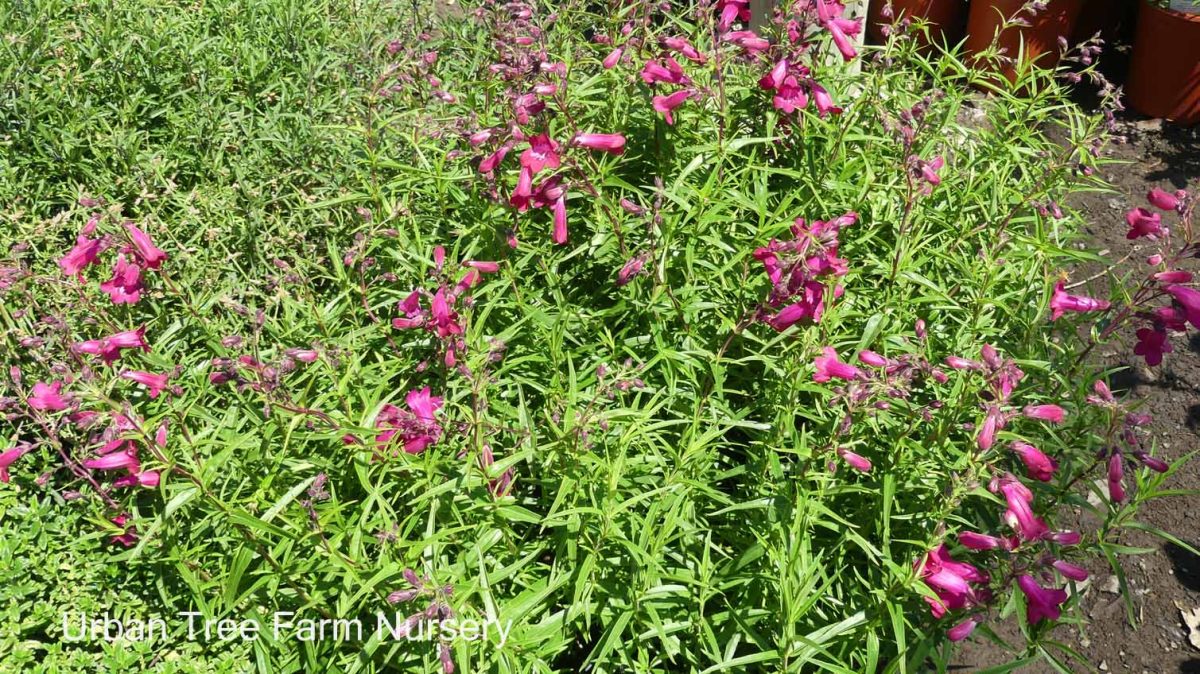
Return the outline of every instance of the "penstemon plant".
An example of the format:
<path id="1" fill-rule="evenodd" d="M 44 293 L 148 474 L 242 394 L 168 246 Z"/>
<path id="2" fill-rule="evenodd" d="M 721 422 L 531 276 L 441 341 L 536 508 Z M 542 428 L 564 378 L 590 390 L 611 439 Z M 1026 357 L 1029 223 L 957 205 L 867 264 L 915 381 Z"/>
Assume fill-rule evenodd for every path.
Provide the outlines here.
<path id="1" fill-rule="evenodd" d="M 1200 325 L 1200 298 L 1182 264 L 1194 255 L 1189 196 L 1152 192 L 1151 205 L 1182 218 L 1177 228 L 1145 209 L 1130 214 L 1131 233 L 1160 244 L 1146 279 L 1107 301 L 1072 290 L 1061 271 L 1095 259 L 1080 249 L 1070 194 L 1100 185 L 1092 174 L 1114 128 L 1115 91 L 1105 87 L 1105 114 L 1089 115 L 1070 102 L 1071 86 L 1094 75 L 1095 43 L 1077 49 L 1069 71 L 1024 71 L 1010 87 L 966 68 L 953 54 L 924 54 L 903 30 L 879 48 L 855 46 L 862 25 L 833 0 L 781 2 L 771 22 L 750 31 L 748 2 L 484 2 L 391 16 L 388 34 L 363 28 L 390 7 L 338 16 L 356 41 L 319 89 L 337 92 L 305 114 L 329 136 L 303 168 L 266 141 L 237 168 L 236 209 L 221 202 L 231 173 L 196 154 L 189 196 L 160 185 L 133 199 L 117 174 L 98 172 L 82 192 L 56 179 L 32 209 L 47 225 L 1 232 L 0 309 L 7 378 L 0 389 L 0 479 L 16 497 L 2 515 L 6 529 L 48 508 L 72 513 L 73 534 L 104 545 L 90 554 L 146 583 L 139 601 L 160 612 L 256 621 L 263 639 L 210 645 L 263 671 L 911 671 L 948 668 L 955 643 L 1015 618 L 1026 642 L 1009 646 L 1015 663 L 1044 658 L 1063 670 L 1078 653 L 1048 635 L 1073 609 L 1089 558 L 1119 559 L 1121 532 L 1174 469 L 1137 437 L 1146 420 L 1111 391 L 1088 357 L 1093 345 L 1137 327 L 1137 353 L 1155 365 L 1169 348 L 1163 333 Z M 366 624 L 356 639 L 306 638 L 294 629 L 304 617 Z M 1079 497 L 1098 474 L 1109 486 L 1098 506 Z M 471 638 L 447 625 L 467 621 L 498 627 Z M 64 641 L 52 619 L 25 640 Z M 186 648 L 187 625 L 172 626 L 166 647 Z M 1069 508 L 1088 508 L 1096 520 L 1081 527 Z"/>

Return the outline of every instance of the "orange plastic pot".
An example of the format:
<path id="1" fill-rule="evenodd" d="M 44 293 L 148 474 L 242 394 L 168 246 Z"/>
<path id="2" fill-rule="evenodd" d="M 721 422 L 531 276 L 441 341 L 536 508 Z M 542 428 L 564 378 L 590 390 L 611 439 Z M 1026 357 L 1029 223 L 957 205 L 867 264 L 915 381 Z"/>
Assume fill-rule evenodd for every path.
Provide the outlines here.
<path id="1" fill-rule="evenodd" d="M 1047 9 L 1030 18 L 1026 16 L 1029 26 L 1012 26 L 1000 32 L 1005 20 L 1014 16 L 1026 2 L 1022 0 L 974 0 L 971 4 L 968 20 L 967 38 L 965 48 L 968 55 L 975 56 L 987 49 L 1000 31 L 998 43 L 1006 56 L 1015 60 L 1023 48 L 1023 60 L 1041 67 L 1053 67 L 1061 56 L 1059 38 L 1069 38 L 1083 6 L 1083 0 L 1049 0 Z M 1000 72 L 1010 81 L 1015 81 L 1018 65 L 1000 65 Z M 974 64 L 982 65 L 977 58 Z"/>
<path id="2" fill-rule="evenodd" d="M 1129 104 L 1137 111 L 1152 117 L 1163 118 L 1185 125 L 1200 123 L 1200 15 L 1165 9 L 1143 2 L 1140 10 L 1126 91 Z"/>
<path id="3" fill-rule="evenodd" d="M 967 4 L 965 0 L 891 0 L 893 20 L 883 18 L 883 9 L 888 0 L 872 0 L 868 9 L 867 22 L 867 38 L 873 44 L 883 43 L 883 27 L 903 18 L 922 19 L 929 23 L 929 36 L 932 43 L 955 45 L 962 39 L 964 33 Z"/>

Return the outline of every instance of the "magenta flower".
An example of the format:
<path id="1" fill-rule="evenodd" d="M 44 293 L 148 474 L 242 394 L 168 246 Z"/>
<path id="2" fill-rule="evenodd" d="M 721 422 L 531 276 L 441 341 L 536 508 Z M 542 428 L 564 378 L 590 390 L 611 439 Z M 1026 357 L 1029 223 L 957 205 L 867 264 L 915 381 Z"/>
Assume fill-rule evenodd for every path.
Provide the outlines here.
<path id="1" fill-rule="evenodd" d="M 915 563 L 921 578 L 926 585 L 935 592 L 938 598 L 924 597 L 935 617 L 940 618 L 948 611 L 959 610 L 975 604 L 977 600 L 976 591 L 971 587 L 971 583 L 990 583 L 990 576 L 968 563 L 960 562 L 952 558 L 944 545 L 940 545 Z"/>
<path id="2" fill-rule="evenodd" d="M 311 363 L 316 361 L 320 355 L 318 351 L 310 349 L 294 348 L 290 348 L 284 352 L 288 357 L 304 363 Z"/>
<path id="3" fill-rule="evenodd" d="M 984 452 L 989 451 L 994 444 L 996 435 L 1003 427 L 1005 423 L 1004 415 L 997 406 L 991 405 L 988 409 L 976 439 L 978 448 Z"/>
<path id="4" fill-rule="evenodd" d="M 654 110 L 663 115 L 665 120 L 668 125 L 673 125 L 674 121 L 673 115 L 673 111 L 687 100 L 692 97 L 693 92 L 689 90 L 680 90 L 668 96 L 653 96 L 652 103 Z"/>
<path id="5" fill-rule="evenodd" d="M 749 30 L 727 32 L 722 38 L 726 41 L 731 42 L 743 48 L 751 56 L 770 48 L 770 42 Z"/>
<path id="6" fill-rule="evenodd" d="M 529 148 L 524 151 L 520 157 L 521 166 L 528 170 L 532 176 L 547 168 L 558 168 L 561 164 L 557 151 L 559 146 L 547 134 L 543 133 L 529 139 Z"/>
<path id="7" fill-rule="evenodd" d="M 1126 221 L 1130 228 L 1125 237 L 1131 240 L 1143 237 L 1156 238 L 1164 234 L 1161 222 L 1161 215 L 1153 213 L 1144 208 L 1139 207 L 1127 212 Z"/>
<path id="8" fill-rule="evenodd" d="M 1077 565 L 1061 560 L 1055 560 L 1051 565 L 1066 578 L 1079 582 L 1086 581 L 1089 575 L 1087 570 Z"/>
<path id="9" fill-rule="evenodd" d="M 144 338 L 145 326 L 136 330 L 122 332 L 100 340 L 93 340 L 77 343 L 71 347 L 78 353 L 84 353 L 100 356 L 105 364 L 110 364 L 119 359 L 121 350 L 138 348 L 146 352 L 150 349 Z"/>
<path id="10" fill-rule="evenodd" d="M 626 140 L 624 136 L 620 134 L 586 134 L 582 133 L 575 136 L 572 143 L 577 146 L 593 150 L 603 151 L 615 154 L 619 154 L 623 153 Z"/>
<path id="11" fill-rule="evenodd" d="M 810 87 L 814 101 L 818 111 L 819 116 L 823 118 L 829 114 L 841 114 L 842 108 L 835 105 L 828 91 L 815 82 L 811 82 Z"/>
<path id="12" fill-rule="evenodd" d="M 945 360 L 946 364 L 953 369 L 958 370 L 979 370 L 984 366 L 979 362 L 955 356 L 948 356 Z"/>
<path id="13" fill-rule="evenodd" d="M 1033 513 L 1032 506 L 1033 494 L 1013 476 L 1008 475 L 1001 479 L 999 488 L 1006 500 L 1008 507 L 1003 516 L 1004 520 L 1017 534 L 1022 541 L 1034 541 L 1043 539 L 1049 532 L 1049 528 L 1044 521 L 1039 518 Z"/>
<path id="14" fill-rule="evenodd" d="M 1166 287 L 1167 292 L 1170 293 L 1177 303 L 1182 306 L 1186 314 L 1187 321 L 1200 330 L 1200 292 L 1192 288 L 1179 285 L 1171 285 Z"/>
<path id="15" fill-rule="evenodd" d="M 1011 449 L 1016 452 L 1026 467 L 1027 474 L 1030 478 L 1049 483 L 1058 466 L 1056 461 L 1031 444 L 1021 441 L 1016 441 L 1011 444 Z"/>
<path id="16" fill-rule="evenodd" d="M 436 442 L 441 436 L 442 429 L 436 420 L 436 412 L 443 406 L 443 398 L 432 396 L 429 386 L 419 390 L 410 390 L 406 396 L 407 411 L 390 404 L 384 405 L 376 419 L 375 428 L 380 431 L 376 436 L 376 443 L 380 446 L 386 446 L 395 436 L 399 435 L 403 443 L 404 452 L 417 455 Z"/>
<path id="17" fill-rule="evenodd" d="M 127 221 L 124 224 L 133 243 L 134 250 L 145 267 L 156 270 L 160 268 L 163 261 L 167 260 L 167 255 L 160 249 L 156 247 L 148 235 L 140 229 L 133 222 Z"/>
<path id="18" fill-rule="evenodd" d="M 645 64 L 640 74 L 644 83 L 652 86 L 659 83 L 682 85 L 689 85 L 691 81 L 680 64 L 671 57 L 667 57 L 663 62 L 651 60 Z"/>
<path id="19" fill-rule="evenodd" d="M 122 528 L 122 534 L 110 536 L 110 542 L 121 545 L 128 548 L 136 544 L 138 538 L 136 525 L 128 524 L 128 517 L 123 514 L 111 519 L 112 523 Z"/>
<path id="20" fill-rule="evenodd" d="M 886 367 L 891 363 L 888 359 L 878 353 L 868 350 L 862 350 L 858 352 L 858 359 L 864 364 L 869 366 L 879 368 Z"/>
<path id="21" fill-rule="evenodd" d="M 681 54 L 686 58 L 697 64 L 704 64 L 706 59 L 686 38 L 680 37 L 663 37 L 662 44 L 667 48 L 673 50 Z"/>
<path id="22" fill-rule="evenodd" d="M 155 374 L 143 371 L 131 370 L 121 372 L 120 377 L 140 384 L 148 388 L 148 396 L 152 399 L 156 399 L 169 382 L 169 376 L 165 374 Z"/>
<path id="23" fill-rule="evenodd" d="M 505 157 L 512 148 L 512 140 L 500 146 L 495 152 L 483 160 L 481 162 L 478 169 L 480 173 L 489 173 L 493 171 Z"/>
<path id="24" fill-rule="evenodd" d="M 1165 211 L 1176 211 L 1179 207 L 1181 202 L 1176 196 L 1161 189 L 1156 187 L 1149 192 L 1147 196 L 1149 203 L 1159 209 Z"/>
<path id="25" fill-rule="evenodd" d="M 0 453 L 0 482 L 4 483 L 8 483 L 11 478 L 8 470 L 13 463 L 30 450 L 29 446 L 21 445 Z"/>
<path id="26" fill-rule="evenodd" d="M 112 451 L 95 459 L 90 459 L 83 462 L 84 467 L 93 470 L 125 470 L 132 474 L 140 473 L 140 463 L 137 458 L 134 445 L 126 441 L 119 441 L 118 446 L 124 446 L 123 451 Z"/>
<path id="27" fill-rule="evenodd" d="M 505 472 L 495 479 L 489 479 L 488 485 L 489 491 L 494 498 L 501 498 L 508 495 L 511 491 L 515 476 L 513 468 L 509 467 Z M 480 457 L 480 465 L 486 474 L 494 463 L 494 456 L 492 451 L 490 445 L 484 443 Z"/>
<path id="28" fill-rule="evenodd" d="M 718 0 L 717 9 L 719 13 L 718 26 L 718 30 L 722 32 L 727 30 L 731 27 L 733 23 L 739 21 L 743 23 L 748 23 L 751 19 L 751 12 L 749 0 Z"/>
<path id="29" fill-rule="evenodd" d="M 552 239 L 555 244 L 560 245 L 566 244 L 568 240 L 567 214 L 565 200 L 565 192 L 554 201 L 552 208 L 552 214 L 553 226 Z"/>
<path id="30" fill-rule="evenodd" d="M 1056 620 L 1060 617 L 1061 613 L 1059 606 L 1067 600 L 1068 596 L 1064 589 L 1042 588 L 1029 574 L 1022 574 L 1018 579 L 1018 585 L 1027 598 L 1027 608 L 1026 615 L 1028 624 L 1035 624 L 1043 619 Z"/>
<path id="31" fill-rule="evenodd" d="M 849 37 L 857 35 L 861 29 L 860 21 L 846 19 L 842 17 L 845 7 L 835 0 L 815 0 L 819 23 L 830 33 L 834 43 L 846 62 L 853 59 L 857 54 Z"/>
<path id="32" fill-rule="evenodd" d="M 957 539 L 960 544 L 969 549 L 980 551 L 1006 548 L 1006 542 L 1002 539 L 998 537 L 972 532 L 966 531 L 957 533 Z"/>
<path id="33" fill-rule="evenodd" d="M 1109 460 L 1107 474 L 1107 482 L 1110 498 L 1114 503 L 1119 503 L 1125 501 L 1126 493 L 1122 482 L 1124 475 L 1124 464 L 1123 457 L 1119 451 L 1114 451 Z"/>
<path id="34" fill-rule="evenodd" d="M 830 345 L 822 348 L 822 355 L 813 360 L 816 369 L 814 380 L 818 382 L 827 382 L 834 378 L 851 381 L 859 378 L 863 375 L 860 370 L 839 360 L 836 350 Z"/>
<path id="35" fill-rule="evenodd" d="M 938 156 L 927 162 L 923 160 L 920 164 L 920 169 L 923 179 L 932 186 L 940 185 L 941 179 L 938 172 L 944 167 L 944 160 L 942 156 Z"/>
<path id="36" fill-rule="evenodd" d="M 1148 366 L 1158 366 L 1162 362 L 1164 354 L 1172 352 L 1174 348 L 1169 341 L 1167 331 L 1151 328 L 1138 328 L 1135 333 L 1138 341 L 1133 350 L 1134 354 L 1143 357 Z"/>
<path id="37" fill-rule="evenodd" d="M 1080 313 L 1107 310 L 1110 306 L 1110 302 L 1084 296 L 1077 296 L 1066 293 L 1064 283 L 1060 280 L 1055 286 L 1050 305 L 1052 311 L 1051 320 L 1057 320 L 1066 312 L 1075 312 Z"/>
<path id="38" fill-rule="evenodd" d="M 98 256 L 102 248 L 103 239 L 89 239 L 80 235 L 75 246 L 62 258 L 58 262 L 59 267 L 66 276 L 79 276 L 83 269 L 96 262 Z"/>
<path id="39" fill-rule="evenodd" d="M 777 331 L 782 332 L 795 323 L 802 321 L 819 322 L 824 310 L 823 299 L 825 288 L 824 284 L 817 280 L 808 280 L 803 282 L 800 292 L 792 295 L 790 299 L 800 299 L 781 310 L 767 320 L 768 324 Z"/>
<path id="40" fill-rule="evenodd" d="M 605 58 L 602 62 L 603 69 L 610 69 L 616 66 L 619 62 L 623 54 L 623 48 L 618 47 L 612 50 Z"/>
<path id="41" fill-rule="evenodd" d="M 618 272 L 616 284 L 619 287 L 626 285 L 635 277 L 642 273 L 646 260 L 644 254 L 629 259 Z"/>
<path id="42" fill-rule="evenodd" d="M 118 254 L 116 261 L 112 278 L 100 284 L 100 290 L 108 294 L 113 304 L 135 304 L 140 300 L 142 291 L 144 287 L 141 281 L 141 269 L 138 265 L 127 262 L 124 254 Z"/>
<path id="43" fill-rule="evenodd" d="M 1051 422 L 1052 423 L 1062 423 L 1065 417 L 1065 412 L 1060 406 L 1051 404 L 1044 404 L 1042 405 L 1032 405 L 1026 406 L 1023 410 L 1023 414 L 1028 418 Z"/>
<path id="44" fill-rule="evenodd" d="M 61 394 L 62 382 L 57 381 L 50 384 L 39 382 L 35 383 L 31 394 L 28 399 L 28 405 L 35 410 L 44 411 L 61 411 L 68 408 L 68 404 Z"/>
<path id="45" fill-rule="evenodd" d="M 955 642 L 961 641 L 967 638 L 974 630 L 978 622 L 976 618 L 970 618 L 949 629 L 946 635 L 950 641 Z"/>
<path id="46" fill-rule="evenodd" d="M 872 463 L 867 459 L 845 448 L 838 448 L 837 454 L 853 469 L 863 473 L 870 473 L 872 469 Z"/>

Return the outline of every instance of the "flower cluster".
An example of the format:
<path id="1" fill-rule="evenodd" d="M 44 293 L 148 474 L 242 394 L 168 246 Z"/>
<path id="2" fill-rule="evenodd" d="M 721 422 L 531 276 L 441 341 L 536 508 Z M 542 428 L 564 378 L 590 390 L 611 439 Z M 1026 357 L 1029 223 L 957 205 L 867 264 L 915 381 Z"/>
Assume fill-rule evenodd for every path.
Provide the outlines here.
<path id="1" fill-rule="evenodd" d="M 392 326 L 398 330 L 421 329 L 434 336 L 443 355 L 442 360 L 447 368 L 466 367 L 459 364 L 460 355 L 465 353 L 466 345 L 463 337 L 464 327 L 457 309 L 460 303 L 468 308 L 474 303 L 470 291 L 482 281 L 483 274 L 494 273 L 499 270 L 499 263 L 489 261 L 467 261 L 462 264 L 463 272 L 455 281 L 446 265 L 446 250 L 438 245 L 433 251 L 433 268 L 430 275 L 437 281 L 437 288 L 432 291 L 421 288 L 413 290 L 405 299 L 398 303 L 398 309 L 404 316 L 392 319 Z M 421 306 L 423 298 L 428 306 Z"/>
<path id="2" fill-rule="evenodd" d="M 121 234 L 97 234 L 98 227 L 105 218 L 102 213 L 95 213 L 89 219 L 78 235 L 72 249 L 59 260 L 58 264 L 64 275 L 81 279 L 85 269 L 99 262 L 100 255 L 107 249 L 116 249 L 112 277 L 99 284 L 100 290 L 107 294 L 114 304 L 135 304 L 139 302 L 145 289 L 143 275 L 146 270 L 158 270 L 168 256 L 155 245 L 149 236 L 132 221 L 123 221 Z"/>
<path id="3" fill-rule="evenodd" d="M 772 285 L 771 291 L 760 307 L 757 318 L 780 332 L 801 321 L 819 322 L 824 311 L 827 287 L 823 277 L 842 278 L 848 271 L 848 262 L 838 257 L 838 236 L 841 229 L 857 222 L 857 214 L 850 212 L 832 220 L 807 223 L 803 218 L 797 219 L 790 229 L 793 237 L 790 241 L 771 240 L 767 246 L 756 249 L 752 255 L 762 263 Z M 832 291 L 833 297 L 840 297 L 843 291 L 841 285 L 835 285 Z"/>

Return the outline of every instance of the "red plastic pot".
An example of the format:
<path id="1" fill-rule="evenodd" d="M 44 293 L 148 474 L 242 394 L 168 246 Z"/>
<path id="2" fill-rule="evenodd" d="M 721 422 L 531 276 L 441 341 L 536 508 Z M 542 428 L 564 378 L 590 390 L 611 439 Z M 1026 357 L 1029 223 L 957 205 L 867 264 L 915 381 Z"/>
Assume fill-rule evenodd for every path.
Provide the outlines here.
<path id="1" fill-rule="evenodd" d="M 1139 16 L 1126 91 L 1129 104 L 1136 110 L 1151 117 L 1163 118 L 1185 125 L 1200 123 L 1200 15 L 1162 8 L 1143 2 Z"/>
<path id="2" fill-rule="evenodd" d="M 1047 9 L 1027 21 L 1032 25 L 1026 27 L 1012 26 L 1002 31 L 999 36 L 999 46 L 1005 50 L 1005 56 L 1016 59 L 1024 44 L 1024 60 L 1045 68 L 1054 67 L 1061 55 L 1058 38 L 1069 38 L 1083 6 L 1083 0 L 1049 0 Z M 970 8 L 965 48 L 968 55 L 976 55 L 988 48 L 1006 19 L 1014 16 L 1026 2 L 1022 0 L 973 0 Z M 1015 64 L 1000 67 L 1000 71 L 1011 81 L 1015 81 L 1017 68 Z"/>
<path id="3" fill-rule="evenodd" d="M 888 0 L 872 0 L 868 9 L 867 22 L 867 37 L 872 44 L 883 43 L 883 27 L 905 17 L 923 19 L 929 23 L 929 36 L 932 43 L 955 45 L 962 39 L 964 33 L 967 4 L 965 0 L 891 0 L 893 20 L 883 19 L 883 9 Z"/>

